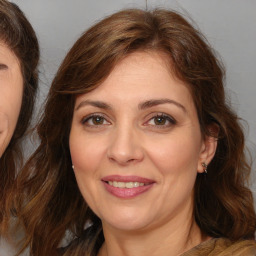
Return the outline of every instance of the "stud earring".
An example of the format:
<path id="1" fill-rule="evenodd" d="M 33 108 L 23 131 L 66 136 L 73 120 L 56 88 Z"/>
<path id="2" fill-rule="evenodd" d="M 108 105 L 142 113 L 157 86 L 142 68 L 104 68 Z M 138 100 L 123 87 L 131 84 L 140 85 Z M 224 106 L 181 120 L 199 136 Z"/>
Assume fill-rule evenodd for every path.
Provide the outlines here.
<path id="1" fill-rule="evenodd" d="M 204 173 L 208 174 L 207 173 L 207 167 L 208 167 L 206 163 L 203 163 L 201 164 L 204 169 Z"/>
<path id="2" fill-rule="evenodd" d="M 74 170 L 74 165 L 72 165 L 72 169 Z"/>

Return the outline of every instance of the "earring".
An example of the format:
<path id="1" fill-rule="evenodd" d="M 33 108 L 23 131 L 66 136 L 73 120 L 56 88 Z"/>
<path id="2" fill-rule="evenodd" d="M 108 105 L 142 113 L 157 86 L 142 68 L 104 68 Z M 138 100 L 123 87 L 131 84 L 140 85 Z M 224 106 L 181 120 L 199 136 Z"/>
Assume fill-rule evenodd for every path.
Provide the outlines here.
<path id="1" fill-rule="evenodd" d="M 207 167 L 208 167 L 206 163 L 203 163 L 201 164 L 204 169 L 204 173 L 207 174 Z"/>
<path id="2" fill-rule="evenodd" d="M 72 169 L 74 170 L 74 165 L 72 165 Z"/>

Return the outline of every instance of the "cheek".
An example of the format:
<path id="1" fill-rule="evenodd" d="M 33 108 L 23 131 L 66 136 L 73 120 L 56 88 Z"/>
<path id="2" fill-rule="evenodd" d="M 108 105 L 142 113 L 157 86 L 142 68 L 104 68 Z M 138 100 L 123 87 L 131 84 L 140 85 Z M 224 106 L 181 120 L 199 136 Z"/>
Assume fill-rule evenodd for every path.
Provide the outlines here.
<path id="1" fill-rule="evenodd" d="M 97 208 L 94 203 L 98 201 L 99 194 L 98 188 L 95 182 L 101 182 L 98 170 L 99 170 L 99 165 L 102 163 L 101 158 L 103 156 L 103 152 L 104 148 L 100 141 L 92 139 L 90 137 L 84 135 L 83 131 L 73 128 L 71 130 L 69 142 L 71 158 L 74 166 L 74 172 L 79 189 L 84 199 L 94 212 L 97 212 Z"/>
<path id="2" fill-rule="evenodd" d="M 15 95 L 11 95 L 10 97 L 10 101 L 11 103 L 8 110 L 9 110 L 9 121 L 12 126 L 13 130 L 14 129 L 18 120 L 21 108 L 22 102 L 22 96 L 23 91 L 20 91 L 20 93 Z"/>
<path id="3" fill-rule="evenodd" d="M 0 92 L 0 148 L 0 154 L 3 153 L 3 152 L 8 145 L 14 132 L 18 119 L 20 112 L 22 101 L 23 92 L 23 88 L 22 79 L 15 84 L 16 85 L 10 84 L 5 84 L 1 85 Z"/>
<path id="4" fill-rule="evenodd" d="M 200 154 L 200 136 L 196 139 L 190 139 L 194 137 L 184 135 L 182 136 L 174 136 L 159 142 L 160 143 L 153 143 L 148 149 L 148 155 L 151 161 L 160 175 L 159 176 L 159 182 L 161 185 L 161 191 L 162 197 L 158 200 L 167 208 L 166 212 L 171 212 L 175 209 L 179 209 L 185 205 L 188 200 L 192 200 L 193 190 L 197 174 L 197 168 L 198 158 Z"/>
<path id="5" fill-rule="evenodd" d="M 21 75 L 22 74 L 17 74 L 17 78 L 15 75 L 15 79 L 13 78 L 9 81 L 10 80 L 6 81 L 6 80 L 0 82 L 2 83 L 0 89 L 0 111 L 5 113 L 7 115 L 10 126 L 15 126 L 20 112 L 22 102 L 23 92 L 23 81 Z"/>
<path id="6" fill-rule="evenodd" d="M 9 123 L 8 122 L 8 118 L 6 114 L 1 112 L 1 108 L 0 111 L 0 158 L 4 152 L 6 147 L 7 147 L 9 141 L 7 140 L 8 132 L 8 127 Z"/>
<path id="7" fill-rule="evenodd" d="M 75 128 L 71 130 L 69 143 L 70 145 L 70 152 L 72 160 L 73 165 L 75 166 L 76 174 L 79 175 L 86 174 L 85 177 L 89 175 L 95 175 L 99 165 L 102 161 L 100 160 L 103 155 L 104 147 L 105 146 L 101 145 L 101 141 L 96 140 L 84 135 L 83 131 L 79 131 L 79 130 Z"/>
<path id="8" fill-rule="evenodd" d="M 197 166 L 200 153 L 201 143 L 201 138 L 200 134 L 193 133 L 193 135 L 190 133 L 181 133 L 181 135 L 178 134 L 168 137 L 157 143 L 153 142 L 152 145 L 148 146 L 148 153 L 152 162 L 156 165 L 163 175 L 173 174 L 177 175 L 185 173 L 189 175 L 191 173 L 193 176 L 197 171 Z"/>

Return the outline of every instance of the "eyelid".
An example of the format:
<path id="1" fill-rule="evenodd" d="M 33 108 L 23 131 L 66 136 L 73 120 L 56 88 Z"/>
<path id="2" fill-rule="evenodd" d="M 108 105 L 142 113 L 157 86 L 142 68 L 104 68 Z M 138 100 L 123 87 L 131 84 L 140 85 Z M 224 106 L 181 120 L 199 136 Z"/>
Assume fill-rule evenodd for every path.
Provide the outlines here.
<path id="1" fill-rule="evenodd" d="M 105 115 L 102 113 L 93 113 L 89 114 L 83 117 L 80 122 L 81 122 L 82 125 L 86 125 L 86 122 L 88 122 L 91 118 L 96 117 L 100 117 L 104 119 L 104 120 L 110 124 L 111 123 L 106 116 L 107 115 Z M 89 126 L 98 126 L 96 125 L 91 125 L 87 124 Z M 101 125 L 97 125 L 100 126 L 105 125 L 107 124 L 103 124 Z"/>
<path id="2" fill-rule="evenodd" d="M 7 70 L 8 68 L 8 66 L 4 64 L 0 63 L 0 70 Z"/>
<path id="3" fill-rule="evenodd" d="M 147 117 L 147 121 L 145 122 L 144 123 L 145 126 L 149 126 L 157 129 L 161 128 L 159 129 L 167 128 L 171 126 L 176 124 L 178 122 L 170 115 L 162 112 L 159 112 L 155 113 L 151 113 L 150 116 Z M 166 118 L 166 119 L 169 123 L 170 124 L 160 125 L 153 125 L 147 124 L 153 119 L 157 117 L 161 117 Z"/>

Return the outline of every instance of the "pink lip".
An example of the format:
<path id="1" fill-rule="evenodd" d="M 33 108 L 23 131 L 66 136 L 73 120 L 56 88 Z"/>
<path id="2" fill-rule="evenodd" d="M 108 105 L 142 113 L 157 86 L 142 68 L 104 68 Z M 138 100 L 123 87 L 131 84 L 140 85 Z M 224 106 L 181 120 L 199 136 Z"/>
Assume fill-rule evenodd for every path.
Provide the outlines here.
<path id="1" fill-rule="evenodd" d="M 155 181 L 149 179 L 136 176 L 128 176 L 110 175 L 112 176 L 107 176 L 102 179 L 104 185 L 107 191 L 113 195 L 119 198 L 126 199 L 133 198 L 149 190 L 154 185 Z M 147 185 L 131 188 L 119 188 L 112 186 L 107 183 L 107 181 L 111 181 L 128 182 L 137 182 L 146 184 Z"/>

